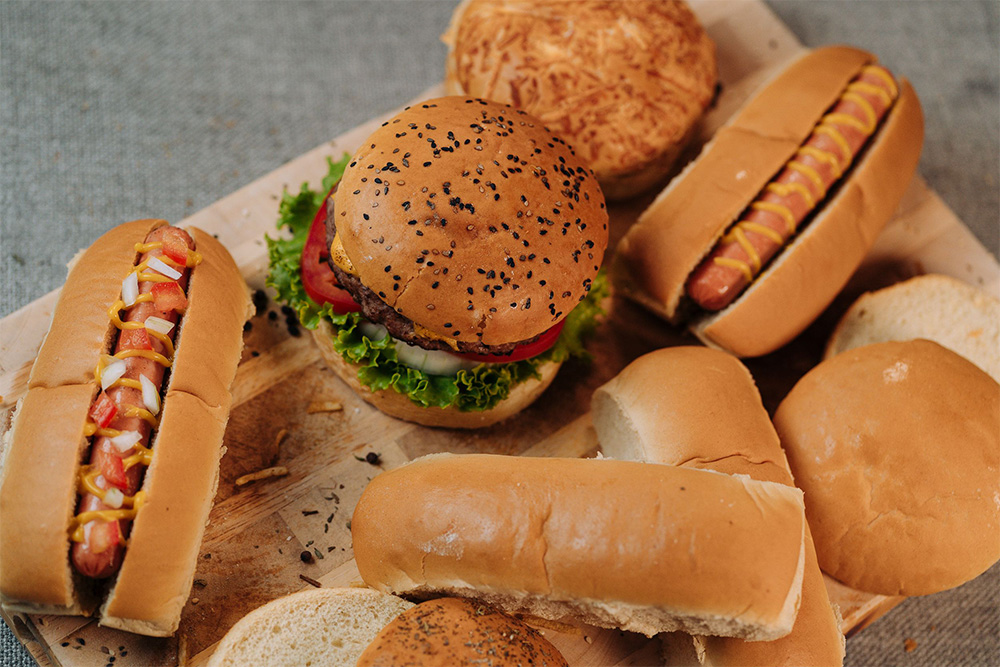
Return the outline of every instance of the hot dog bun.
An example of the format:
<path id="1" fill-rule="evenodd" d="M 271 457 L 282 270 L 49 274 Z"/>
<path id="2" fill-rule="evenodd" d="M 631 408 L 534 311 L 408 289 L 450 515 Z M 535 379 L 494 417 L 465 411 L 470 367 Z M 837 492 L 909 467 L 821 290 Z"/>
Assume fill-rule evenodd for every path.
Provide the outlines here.
<path id="1" fill-rule="evenodd" d="M 861 296 L 845 313 L 828 341 L 824 359 L 854 348 L 886 341 L 902 341 L 920 338 L 934 341 L 973 362 L 996 380 L 1000 382 L 1000 301 L 986 293 L 953 277 L 928 273 Z"/>
<path id="2" fill-rule="evenodd" d="M 706 343 L 741 356 L 757 356 L 773 351 L 795 337 L 829 304 L 848 279 L 895 210 L 916 168 L 923 137 L 923 119 L 918 99 L 908 82 L 900 80 L 898 97 L 866 147 L 827 198 L 820 202 L 810 221 L 731 305 L 715 314 L 690 314 L 683 301 L 686 279 L 751 202 L 801 146 L 821 118 L 863 67 L 876 61 L 873 55 L 857 49 L 838 46 L 809 51 L 770 81 L 716 135 L 693 163 L 659 195 L 619 244 L 612 276 L 621 292 L 675 324 L 688 319 L 695 334 Z"/>
<path id="3" fill-rule="evenodd" d="M 736 358 L 720 351 L 697 347 L 677 347 L 657 350 L 636 360 L 594 393 L 592 415 L 603 453 L 614 458 L 714 470 L 792 486 L 793 480 L 779 441 L 749 371 Z M 772 642 L 747 642 L 731 638 L 705 637 L 697 639 L 703 665 L 829 666 L 842 664 L 846 647 L 836 611 L 831 607 L 811 536 L 807 530 L 805 571 L 802 587 L 802 599 L 792 633 Z"/>
<path id="4" fill-rule="evenodd" d="M 76 508 L 78 466 L 88 444 L 83 431 L 95 392 L 94 367 L 111 342 L 115 327 L 109 323 L 108 309 L 121 292 L 122 278 L 129 273 L 137 255 L 134 246 L 165 221 L 145 220 L 120 225 L 105 234 L 75 262 L 55 309 L 53 322 L 31 373 L 28 393 L 21 402 L 8 437 L 0 493 L 0 588 L 5 608 L 15 611 L 73 614 L 90 613 L 99 599 L 101 586 L 74 573 L 69 562 L 68 529 Z M 193 579 L 196 557 L 216 487 L 222 439 L 230 407 L 229 391 L 242 350 L 242 325 L 253 312 L 248 290 L 231 256 L 212 236 L 191 228 L 202 262 L 192 270 L 188 290 L 188 307 L 181 320 L 171 372 L 164 390 L 159 425 L 153 440 L 153 458 L 142 487 L 148 498 L 136 517 L 122 567 L 101 610 L 101 624 L 143 634 L 165 636 L 175 631 Z"/>
<path id="5" fill-rule="evenodd" d="M 332 370 L 362 398 L 385 414 L 425 426 L 470 429 L 490 426 L 516 414 L 534 402 L 554 380 L 562 363 L 553 361 L 538 367 L 539 378 L 530 378 L 512 387 L 508 396 L 494 407 L 488 410 L 464 411 L 452 406 L 447 408 L 425 407 L 415 402 L 408 397 L 392 389 L 373 390 L 358 381 L 359 366 L 349 362 L 333 348 L 332 337 L 336 334 L 327 319 L 321 319 L 316 329 L 311 332 L 326 364 Z"/>
<path id="6" fill-rule="evenodd" d="M 367 584 L 381 591 L 420 596 L 443 594 L 479 598 L 508 611 L 525 611 L 550 620 L 570 615 L 590 624 L 652 634 L 674 629 L 768 640 L 789 633 L 799 601 L 804 558 L 800 492 L 790 487 L 704 471 L 620 461 L 508 457 L 485 455 L 430 455 L 376 477 L 364 491 L 352 518 L 352 537 L 358 569 Z"/>

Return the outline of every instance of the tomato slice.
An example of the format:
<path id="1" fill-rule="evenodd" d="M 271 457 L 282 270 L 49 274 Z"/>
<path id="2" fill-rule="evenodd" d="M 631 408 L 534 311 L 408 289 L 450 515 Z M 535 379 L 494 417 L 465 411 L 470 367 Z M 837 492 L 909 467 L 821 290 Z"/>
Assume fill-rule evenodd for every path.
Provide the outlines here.
<path id="1" fill-rule="evenodd" d="M 187 306 L 187 299 L 183 291 L 176 282 L 171 281 L 165 282 L 155 283 L 152 288 L 153 301 L 156 309 L 165 313 L 172 311 L 183 312 Z"/>
<path id="2" fill-rule="evenodd" d="M 322 204 L 311 225 L 301 258 L 301 270 L 304 288 L 308 296 L 319 304 L 331 303 L 336 313 L 356 312 L 361 311 L 361 306 L 351 297 L 350 293 L 339 287 L 335 275 L 323 258 L 329 253 L 326 243 L 326 234 L 325 221 L 329 194 Z"/>
<path id="3" fill-rule="evenodd" d="M 105 443 L 104 447 L 97 447 L 92 463 L 109 484 L 123 491 L 127 490 L 127 478 L 122 458 L 108 450 L 109 444 Z"/>
<path id="4" fill-rule="evenodd" d="M 114 418 L 118 411 L 118 407 L 108 396 L 106 392 L 102 391 L 98 396 L 91 408 L 89 414 L 99 428 L 106 428 Z"/>
<path id="5" fill-rule="evenodd" d="M 173 233 L 165 233 L 162 249 L 165 256 L 180 266 L 186 266 L 188 257 L 188 251 L 189 247 L 186 239 L 187 235 L 186 233 L 177 234 Z"/>
<path id="6" fill-rule="evenodd" d="M 121 331 L 119 336 L 118 349 L 123 350 L 135 349 L 148 350 L 153 350 L 149 334 L 145 328 L 133 329 L 129 328 Z"/>
<path id="7" fill-rule="evenodd" d="M 540 335 L 535 341 L 518 346 L 508 355 L 498 354 L 500 355 L 451 352 L 461 358 L 475 361 L 491 363 L 509 363 L 534 357 L 550 349 L 556 342 L 565 324 L 565 319 L 561 321 Z"/>

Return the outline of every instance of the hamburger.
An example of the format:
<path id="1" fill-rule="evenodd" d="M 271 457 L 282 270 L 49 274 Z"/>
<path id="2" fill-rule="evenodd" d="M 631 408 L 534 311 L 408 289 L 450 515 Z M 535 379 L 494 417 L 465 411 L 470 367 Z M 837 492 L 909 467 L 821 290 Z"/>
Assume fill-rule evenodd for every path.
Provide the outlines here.
<path id="1" fill-rule="evenodd" d="M 314 335 L 329 366 L 366 400 L 388 414 L 426 425 L 471 428 L 493 424 L 525 408 L 551 383 L 561 363 L 571 356 L 585 354 L 581 339 L 593 328 L 605 289 L 599 271 L 608 240 L 608 217 L 604 198 L 591 169 L 535 117 L 504 104 L 462 97 L 444 97 L 408 107 L 373 133 L 353 156 L 331 165 L 321 195 L 308 189 L 283 198 L 279 226 L 292 229 L 292 239 L 268 239 L 271 267 L 268 283 Z"/>

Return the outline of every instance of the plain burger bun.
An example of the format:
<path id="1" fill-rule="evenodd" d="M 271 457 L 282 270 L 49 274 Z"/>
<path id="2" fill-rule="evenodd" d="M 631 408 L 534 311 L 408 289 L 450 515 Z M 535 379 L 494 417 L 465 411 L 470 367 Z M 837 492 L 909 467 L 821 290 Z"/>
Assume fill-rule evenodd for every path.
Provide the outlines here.
<path id="1" fill-rule="evenodd" d="M 484 603 L 458 598 L 444 598 L 424 602 L 403 612 L 382 629 L 358 660 L 357 667 L 503 667 L 507 666 L 568 667 L 567 663 L 555 647 L 537 631 L 519 620 Z"/>
<path id="2" fill-rule="evenodd" d="M 776 411 L 775 423 L 797 483 L 805 491 L 807 513 L 823 570 L 851 588 L 883 595 L 924 595 L 958 586 L 985 571 L 1000 557 L 1000 385 L 972 363 L 932 342 L 918 340 L 875 344 L 850 350 L 822 362 L 797 383 Z"/>
<path id="3" fill-rule="evenodd" d="M 764 187 L 796 152 L 820 119 L 864 66 L 875 62 L 874 55 L 851 47 L 816 48 L 796 60 L 769 82 L 715 135 L 698 156 L 649 206 L 619 244 L 611 276 L 620 292 L 675 324 L 685 322 L 703 342 L 742 357 L 762 356 L 780 347 L 804 330 L 830 303 L 850 277 L 896 209 L 916 169 L 923 138 L 923 116 L 917 96 L 906 79 L 899 80 L 899 95 L 864 150 L 807 222 L 731 305 L 716 313 L 691 312 L 684 295 L 687 278 Z"/>
<path id="4" fill-rule="evenodd" d="M 393 596 L 362 588 L 321 589 L 305 590 L 273 601 L 253 611 L 235 624 L 220 642 L 208 663 L 209 667 L 242 667 L 246 665 L 267 665 L 271 667 L 354 667 L 360 655 L 382 628 L 400 614 L 413 607 L 412 603 Z"/>
<path id="5" fill-rule="evenodd" d="M 584 298 L 601 265 L 608 238 L 608 218 L 603 195 L 589 166 L 535 117 L 502 104 L 460 97 L 445 97 L 408 107 L 371 135 L 353 157 L 335 193 L 333 218 L 344 250 L 362 283 L 393 309 L 433 335 L 460 342 L 494 345 L 528 340 L 551 328 Z"/>
<path id="6" fill-rule="evenodd" d="M 793 481 L 780 443 L 749 371 L 737 358 L 723 352 L 701 347 L 675 347 L 658 350 L 636 359 L 615 378 L 595 391 L 591 405 L 594 424 L 603 453 L 613 458 L 688 467 L 742 475 L 792 486 Z M 686 638 L 674 635 L 665 638 L 664 649 L 672 664 L 729 666 L 758 665 L 796 667 L 841 665 L 845 656 L 844 637 L 840 629 L 839 616 L 830 603 L 811 536 L 806 532 L 806 556 L 801 603 L 791 634 L 772 642 L 752 642 L 720 637 Z"/>
<path id="7" fill-rule="evenodd" d="M 425 407 L 413 401 L 409 397 L 390 388 L 375 391 L 360 383 L 357 376 L 359 365 L 351 363 L 336 351 L 332 342 L 335 332 L 327 320 L 321 319 L 317 328 L 311 332 L 325 362 L 344 382 L 362 398 L 385 414 L 425 426 L 451 428 L 480 428 L 490 426 L 516 414 L 535 401 L 553 381 L 562 363 L 553 361 L 549 362 L 538 368 L 539 377 L 526 380 L 513 386 L 508 396 L 489 410 L 463 411 L 455 407 Z"/>
<path id="8" fill-rule="evenodd" d="M 934 341 L 973 362 L 996 380 L 1000 381 L 1000 301 L 986 293 L 950 276 L 935 273 L 916 277 L 880 290 L 863 294 L 843 316 L 829 340 L 825 354 L 826 359 L 849 349 L 874 343 L 921 338 Z"/>
<path id="9" fill-rule="evenodd" d="M 445 77 L 449 93 L 491 99 L 525 109 L 574 146 L 581 157 L 591 164 L 608 199 L 619 199 L 639 193 L 661 181 L 692 134 L 694 126 L 714 97 L 717 75 L 715 46 L 687 5 L 680 1 L 570 2 L 555 0 L 466 0 L 455 10 L 450 28 L 442 39 L 450 47 Z"/>
<path id="10" fill-rule="evenodd" d="M 510 612 L 522 611 L 553 620 L 569 615 L 589 624 L 652 634 L 675 629 L 769 640 L 790 632 L 801 592 L 804 523 L 800 491 L 787 486 L 703 471 L 624 461 L 467 455 L 431 455 L 375 477 L 362 494 L 352 519 L 353 548 L 359 571 L 367 584 L 382 591 L 413 596 L 451 595 L 478 598 Z"/>

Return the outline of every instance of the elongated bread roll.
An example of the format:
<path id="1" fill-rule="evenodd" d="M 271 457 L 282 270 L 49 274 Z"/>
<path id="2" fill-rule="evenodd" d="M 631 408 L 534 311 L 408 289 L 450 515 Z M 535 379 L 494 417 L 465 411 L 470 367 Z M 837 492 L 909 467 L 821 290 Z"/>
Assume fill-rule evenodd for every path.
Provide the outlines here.
<path id="1" fill-rule="evenodd" d="M 590 624 L 652 634 L 678 629 L 699 633 L 772 640 L 791 631 L 802 586 L 804 520 L 801 491 L 787 486 L 709 472 L 633 462 L 443 454 L 428 456 L 374 478 L 361 497 L 352 520 L 355 558 L 365 583 L 382 591 L 418 596 L 437 594 L 478 597 L 509 611 L 526 611 L 550 620 L 571 614 Z"/>
<path id="2" fill-rule="evenodd" d="M 593 398 L 593 418 L 603 452 L 614 458 L 652 462 L 745 475 L 792 486 L 793 482 L 779 439 L 768 417 L 749 371 L 735 358 L 723 352 L 699 347 L 677 347 L 658 350 L 634 361 L 616 377 L 596 391 Z M 798 616 L 791 634 L 772 642 L 746 642 L 735 639 L 711 637 L 697 638 L 704 665 L 826 666 L 843 664 L 844 639 L 835 610 L 831 607 L 811 536 L 807 529 L 805 570 Z"/>

